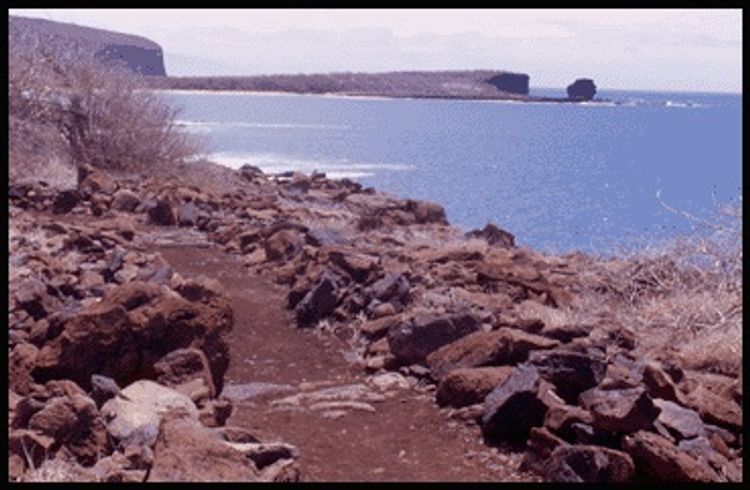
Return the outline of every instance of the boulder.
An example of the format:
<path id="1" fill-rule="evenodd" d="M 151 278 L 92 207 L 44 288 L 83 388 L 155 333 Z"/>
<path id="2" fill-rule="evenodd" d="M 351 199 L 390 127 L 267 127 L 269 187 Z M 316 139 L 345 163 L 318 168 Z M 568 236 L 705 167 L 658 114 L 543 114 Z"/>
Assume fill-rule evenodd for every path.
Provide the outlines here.
<path id="1" fill-rule="evenodd" d="M 643 387 L 607 390 L 594 388 L 585 392 L 580 395 L 581 404 L 593 415 L 593 426 L 602 430 L 615 433 L 632 433 L 650 427 L 659 415 L 660 409 L 655 405 Z"/>
<path id="2" fill-rule="evenodd" d="M 544 473 L 545 481 L 558 482 L 625 482 L 631 479 L 635 470 L 633 461 L 627 453 L 600 446 L 584 445 L 578 445 L 572 446 L 568 445 L 558 447 L 552 452 L 546 464 Z"/>
<path id="3" fill-rule="evenodd" d="M 582 79 L 577 79 L 565 89 L 567 90 L 568 99 L 575 101 L 587 101 L 593 99 L 596 93 L 596 87 L 593 80 L 584 78 Z"/>
<path id="4" fill-rule="evenodd" d="M 121 393 L 121 389 L 115 380 L 111 378 L 96 374 L 91 375 L 91 397 L 96 403 L 98 407 L 101 407 L 105 402 Z"/>
<path id="5" fill-rule="evenodd" d="M 305 244 L 304 239 L 300 232 L 292 228 L 287 228 L 276 232 L 267 238 L 264 244 L 264 248 L 267 259 L 272 261 L 279 260 L 287 260 L 292 258 L 301 252 L 302 248 Z"/>
<path id="6" fill-rule="evenodd" d="M 467 312 L 448 315 L 420 314 L 407 321 L 400 322 L 389 329 L 387 336 L 389 346 L 392 353 L 399 362 L 406 365 L 422 362 L 432 352 L 443 346 L 479 329 L 481 323 L 478 317 Z"/>
<path id="7" fill-rule="evenodd" d="M 298 325 L 302 327 L 314 326 L 315 323 L 331 314 L 334 310 L 339 300 L 337 292 L 338 287 L 335 276 L 326 272 L 312 288 L 297 304 L 295 308 L 295 313 Z"/>
<path id="8" fill-rule="evenodd" d="M 110 455 L 99 459 L 91 469 L 96 476 L 99 482 L 131 483 L 142 482 L 146 479 L 147 469 L 133 468 L 130 460 L 122 453 L 115 452 Z"/>
<path id="9" fill-rule="evenodd" d="M 406 205 L 406 211 L 413 213 L 415 220 L 417 224 L 425 224 L 434 223 L 448 225 L 444 208 L 438 204 L 423 201 L 413 200 L 407 200 Z"/>
<path id="10" fill-rule="evenodd" d="M 44 282 L 35 278 L 29 278 L 17 285 L 14 292 L 16 300 L 16 304 L 32 317 L 35 321 L 46 317 L 56 311 L 62 309 L 61 301 L 50 295 L 47 287 Z"/>
<path id="11" fill-rule="evenodd" d="M 178 225 L 184 227 L 188 227 L 195 226 L 197 222 L 198 218 L 198 207 L 192 202 L 187 202 L 180 205 L 177 217 Z"/>
<path id="12" fill-rule="evenodd" d="M 16 345 L 10 353 L 8 359 L 9 388 L 19 394 L 24 395 L 28 394 L 34 381 L 31 373 L 35 365 L 35 362 L 39 352 L 38 348 L 32 344 L 26 343 L 21 343 Z"/>
<path id="13" fill-rule="evenodd" d="M 365 290 L 365 294 L 368 299 L 375 299 L 382 302 L 389 302 L 404 305 L 408 302 L 411 285 L 409 281 L 403 274 L 397 273 L 387 273 L 384 277 L 375 282 Z"/>
<path id="14" fill-rule="evenodd" d="M 111 195 L 115 193 L 117 189 L 117 183 L 103 171 L 88 164 L 83 164 L 78 166 L 77 171 L 78 190 L 85 196 L 91 196 L 92 194 L 99 193 L 106 195 Z"/>
<path id="15" fill-rule="evenodd" d="M 533 352 L 529 356 L 529 363 L 537 368 L 541 376 L 555 385 L 558 394 L 568 403 L 576 404 L 580 393 L 593 387 L 603 380 L 606 373 L 607 365 L 606 361 L 593 353 L 590 354 L 557 349 L 559 350 Z"/>
<path id="16" fill-rule="evenodd" d="M 104 424 L 99 417 L 99 412 L 94 401 L 85 395 L 74 394 L 70 396 L 57 396 L 48 400 L 42 409 L 33 414 L 28 422 L 28 428 L 54 439 L 56 443 L 65 446 L 76 458 L 79 462 L 85 465 L 90 465 L 95 463 L 99 455 L 106 452 L 108 441 Z"/>
<path id="17" fill-rule="evenodd" d="M 15 476 L 20 477 L 29 462 L 37 469 L 43 462 L 49 458 L 49 454 L 53 452 L 54 438 L 43 434 L 35 430 L 23 429 L 16 429 L 10 431 L 8 435 L 8 452 L 10 456 L 15 456 L 21 459 L 21 466 L 20 473 Z"/>
<path id="18" fill-rule="evenodd" d="M 558 340 L 565 343 L 572 341 L 573 339 L 587 337 L 596 326 L 576 323 L 565 323 L 558 325 L 545 326 L 539 333 L 544 336 Z"/>
<path id="19" fill-rule="evenodd" d="M 468 238 L 480 238 L 486 240 L 489 245 L 505 248 L 515 248 L 514 236 L 510 233 L 490 223 L 489 223 L 481 230 L 474 230 L 467 232 L 465 236 Z"/>
<path id="20" fill-rule="evenodd" d="M 39 352 L 33 374 L 36 379 L 43 380 L 66 377 L 88 388 L 92 374 L 101 374 L 115 379 L 122 386 L 142 378 L 155 378 L 154 363 L 173 350 L 181 348 L 198 348 L 204 352 L 210 364 L 214 387 L 220 390 L 229 360 L 228 347 L 225 336 L 232 327 L 233 321 L 231 305 L 227 297 L 199 280 L 188 280 L 180 287 L 183 292 L 192 291 L 203 298 L 191 301 L 165 286 L 135 281 L 113 288 L 103 300 L 80 310 L 77 315 L 65 323 L 60 334 L 46 343 Z"/>
<path id="21" fill-rule="evenodd" d="M 545 427 L 532 427 L 526 445 L 526 450 L 522 458 L 520 469 L 524 471 L 533 471 L 544 475 L 544 467 L 554 450 L 559 447 L 568 446 L 567 442 L 554 434 Z"/>
<path id="22" fill-rule="evenodd" d="M 684 397 L 684 403 L 685 405 L 695 410 L 700 414 L 701 418 L 707 422 L 723 427 L 735 432 L 741 432 L 743 427 L 742 414 L 742 407 L 732 399 L 717 394 L 702 385 L 699 385 Z"/>
<path id="23" fill-rule="evenodd" d="M 511 365 L 525 361 L 531 351 L 551 349 L 559 345 L 557 341 L 511 328 L 501 328 L 490 332 L 478 331 L 465 336 L 433 352 L 428 356 L 427 361 L 434 379 L 439 379 L 452 369 L 463 367 L 475 367 L 491 365 Z"/>
<path id="24" fill-rule="evenodd" d="M 372 341 L 383 338 L 391 327 L 400 321 L 398 317 L 393 315 L 371 320 L 365 322 L 359 326 L 359 332 L 368 339 Z"/>
<path id="25" fill-rule="evenodd" d="M 69 213 L 80 202 L 81 198 L 80 193 L 76 190 L 63 190 L 56 195 L 52 203 L 52 212 L 55 214 L 62 214 Z"/>
<path id="26" fill-rule="evenodd" d="M 678 404 L 668 400 L 654 399 L 653 404 L 661 410 L 658 416 L 657 420 L 678 439 L 687 439 L 696 437 L 705 433 L 705 428 L 702 420 L 696 411 L 683 407 Z"/>
<path id="27" fill-rule="evenodd" d="M 164 418 L 159 427 L 159 434 L 154 447 L 154 462 L 148 477 L 148 482 L 227 482 L 258 481 L 259 472 L 252 460 L 220 438 L 217 433 L 203 426 L 191 417 L 186 417 L 182 414 L 173 412 Z"/>
<path id="28" fill-rule="evenodd" d="M 115 397 L 106 402 L 101 409 L 102 416 L 107 420 L 107 431 L 124 447 L 131 443 L 142 445 L 151 446 L 155 441 L 160 423 L 165 414 L 172 410 L 177 409 L 184 411 L 187 417 L 197 421 L 199 416 L 197 407 L 187 396 L 176 391 L 149 380 L 139 380 L 123 389 L 120 396 Z"/>
<path id="29" fill-rule="evenodd" d="M 354 252 L 351 250 L 339 248 L 329 252 L 329 256 L 331 261 L 342 269 L 356 281 L 360 283 L 367 282 L 371 273 L 376 269 L 378 262 L 378 258 L 373 256 Z"/>
<path id="30" fill-rule="evenodd" d="M 482 432 L 485 439 L 490 441 L 507 440 L 514 442 L 521 442 L 526 440 L 532 427 L 541 426 L 548 407 L 541 401 L 538 395 L 538 390 L 541 378 L 537 370 L 525 364 L 515 368 L 508 378 L 491 392 L 485 399 L 482 420 Z"/>
<path id="31" fill-rule="evenodd" d="M 538 297 L 537 301 L 555 307 L 560 307 L 570 304 L 571 296 L 569 292 L 549 282 L 539 269 L 538 264 L 533 263 L 529 258 L 522 256 L 507 256 L 497 255 L 478 262 L 474 267 L 479 284 L 504 284 L 521 289 L 523 293 L 520 299 L 526 299 L 526 297 Z"/>
<path id="32" fill-rule="evenodd" d="M 211 373 L 208 361 L 202 350 L 193 348 L 185 348 L 181 349 L 177 349 L 169 353 L 153 365 L 156 372 L 156 381 L 163 385 L 174 388 L 180 391 L 179 387 L 195 380 L 202 380 L 201 386 L 205 386 L 209 398 L 215 397 L 217 393 L 212 380 Z"/>
<path id="33" fill-rule="evenodd" d="M 231 415 L 233 411 L 234 406 L 231 400 L 221 398 L 219 399 L 200 400 L 201 405 L 199 412 L 199 419 L 204 426 L 211 427 L 219 427 L 224 426 Z M 191 400 L 197 400 L 193 392 L 191 398 Z"/>
<path id="34" fill-rule="evenodd" d="M 644 431 L 639 431 L 623 438 L 623 450 L 631 456 L 639 473 L 659 481 L 672 482 L 711 482 L 720 481 L 719 477 L 707 463 L 699 461 L 682 451 L 666 438 L 655 433 Z"/>
<path id="35" fill-rule="evenodd" d="M 461 368 L 450 371 L 438 384 L 436 395 L 436 401 L 441 406 L 462 407 L 482 402 L 488 394 L 509 377 L 514 368 L 509 366 L 496 367 Z"/>
<path id="36" fill-rule="evenodd" d="M 167 199 L 161 198 L 156 201 L 154 206 L 148 209 L 148 215 L 151 223 L 162 226 L 174 226 L 176 222 L 174 211 L 171 204 Z"/>
<path id="37" fill-rule="evenodd" d="M 646 363 L 643 369 L 642 378 L 643 382 L 647 389 L 649 394 L 653 398 L 659 398 L 670 401 L 677 402 L 681 399 L 681 394 L 672 377 L 663 369 L 659 363 L 651 361 Z"/>
<path id="38" fill-rule="evenodd" d="M 127 189 L 119 189 L 113 196 L 111 206 L 112 209 L 118 211 L 133 212 L 141 202 L 140 197 L 132 191 Z"/>
<path id="39" fill-rule="evenodd" d="M 577 406 L 565 404 L 557 404 L 549 407 L 544 420 L 544 426 L 556 434 L 571 442 L 577 440 L 574 424 L 585 424 L 590 425 L 593 421 L 592 415 L 587 411 Z"/>
<path id="40" fill-rule="evenodd" d="M 714 449 L 710 441 L 704 437 L 696 437 L 696 438 L 681 440 L 677 446 L 679 450 L 684 452 L 690 456 L 703 463 L 707 463 L 716 472 L 719 477 L 720 481 L 738 482 L 742 482 L 742 470 L 735 463 L 731 461 L 724 455 Z"/>

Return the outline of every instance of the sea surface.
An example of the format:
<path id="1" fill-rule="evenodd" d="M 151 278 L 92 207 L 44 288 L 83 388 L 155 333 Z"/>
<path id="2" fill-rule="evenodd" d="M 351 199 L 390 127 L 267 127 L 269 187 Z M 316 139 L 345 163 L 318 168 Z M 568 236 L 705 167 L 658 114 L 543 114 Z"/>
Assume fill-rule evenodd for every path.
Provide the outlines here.
<path id="1" fill-rule="evenodd" d="M 517 244 L 549 252 L 583 251 L 607 254 L 654 243 L 692 230 L 696 222 L 684 214 L 711 221 L 720 204 L 742 204 L 742 95 L 721 94 L 602 91 L 596 95 L 609 102 L 573 104 L 413 99 L 360 98 L 313 95 L 187 92 L 167 92 L 162 95 L 182 109 L 178 119 L 183 128 L 204 138 L 211 160 L 237 169 L 247 162 L 269 173 L 291 170 L 324 172 L 331 178 L 349 178 L 396 195 L 433 201 L 445 206 L 449 222 L 468 231 L 491 222 L 515 235 Z M 537 90 L 534 95 L 560 96 L 559 90 Z"/>

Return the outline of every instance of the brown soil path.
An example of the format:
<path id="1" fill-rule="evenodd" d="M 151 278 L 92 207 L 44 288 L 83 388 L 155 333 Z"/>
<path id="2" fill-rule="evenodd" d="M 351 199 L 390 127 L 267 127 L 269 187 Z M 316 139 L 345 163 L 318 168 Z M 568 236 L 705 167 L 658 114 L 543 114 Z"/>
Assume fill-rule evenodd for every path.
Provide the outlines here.
<path id="1" fill-rule="evenodd" d="M 434 404 L 432 394 L 408 388 L 396 390 L 385 400 L 371 403 L 375 411 L 349 410 L 335 418 L 325 418 L 320 410 L 312 410 L 303 406 L 285 408 L 274 404 L 272 396 L 235 403 L 235 410 L 228 423 L 249 429 L 262 440 L 281 440 L 295 445 L 300 451 L 300 468 L 303 481 L 489 481 L 530 480 L 529 476 L 517 472 L 519 455 L 501 454 L 482 445 L 478 428 L 448 419 Z M 319 385 L 325 387 L 365 383 L 367 378 L 363 372 L 345 359 L 340 341 L 334 336 L 323 336 L 297 330 L 292 325 L 282 289 L 262 278 L 249 274 L 238 259 L 210 246 L 159 246 L 159 251 L 175 270 L 185 277 L 201 274 L 219 280 L 225 287 L 233 302 L 235 325 L 230 337 L 231 364 L 226 376 L 227 385 L 260 382 L 291 385 L 298 393 Z M 288 392 L 275 397 L 290 396 Z"/>

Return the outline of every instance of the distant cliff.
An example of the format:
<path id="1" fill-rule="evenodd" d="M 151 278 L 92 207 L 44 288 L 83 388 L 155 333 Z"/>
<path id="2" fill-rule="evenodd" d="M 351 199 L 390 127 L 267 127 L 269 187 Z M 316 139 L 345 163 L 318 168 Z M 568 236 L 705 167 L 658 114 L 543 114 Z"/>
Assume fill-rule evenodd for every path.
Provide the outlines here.
<path id="1" fill-rule="evenodd" d="M 56 22 L 42 19 L 13 16 L 9 16 L 9 38 L 10 46 L 35 43 L 38 38 L 45 43 L 55 43 L 64 46 L 76 44 L 80 48 L 90 52 L 98 58 L 104 61 L 121 61 L 136 73 L 149 76 L 166 76 L 163 52 L 160 46 L 156 43 L 143 37 L 65 23 Z"/>

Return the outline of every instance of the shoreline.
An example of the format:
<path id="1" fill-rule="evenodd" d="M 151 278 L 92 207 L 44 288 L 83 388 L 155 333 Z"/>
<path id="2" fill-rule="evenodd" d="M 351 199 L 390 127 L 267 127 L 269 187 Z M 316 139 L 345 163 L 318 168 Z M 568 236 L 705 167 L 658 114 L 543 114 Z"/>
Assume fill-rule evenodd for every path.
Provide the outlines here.
<path id="1" fill-rule="evenodd" d="M 234 89 L 181 89 L 159 88 L 142 89 L 151 92 L 190 95 L 233 95 L 256 96 L 289 97 L 297 96 L 327 98 L 331 99 L 384 100 L 438 100 L 501 103 L 510 104 L 574 104 L 592 106 L 615 106 L 622 105 L 607 99 L 595 99 L 583 101 L 562 98 L 537 96 L 513 97 L 466 96 L 452 95 L 395 95 L 357 94 L 333 92 L 318 93 L 314 92 L 272 91 Z"/>

